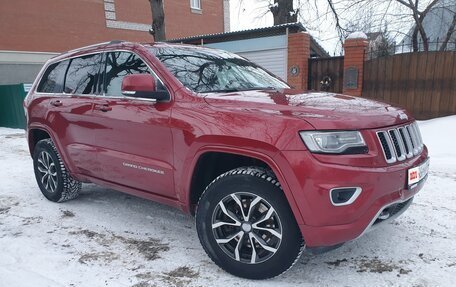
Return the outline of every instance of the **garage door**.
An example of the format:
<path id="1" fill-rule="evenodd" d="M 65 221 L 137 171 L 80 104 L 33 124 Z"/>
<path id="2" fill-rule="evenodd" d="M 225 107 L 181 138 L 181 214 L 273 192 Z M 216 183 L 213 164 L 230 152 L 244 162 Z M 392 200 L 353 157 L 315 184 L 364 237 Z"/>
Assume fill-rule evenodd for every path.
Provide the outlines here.
<path id="1" fill-rule="evenodd" d="M 205 46 L 230 51 L 246 58 L 271 72 L 286 81 L 287 81 L 287 35 L 279 36 L 264 37 L 252 39 L 214 43 L 205 45 Z"/>
<path id="2" fill-rule="evenodd" d="M 263 50 L 248 52 L 244 52 L 236 53 L 261 66 L 282 79 L 286 81 L 287 79 L 287 72 L 286 68 L 287 60 L 287 49 L 274 49 L 272 50 Z"/>

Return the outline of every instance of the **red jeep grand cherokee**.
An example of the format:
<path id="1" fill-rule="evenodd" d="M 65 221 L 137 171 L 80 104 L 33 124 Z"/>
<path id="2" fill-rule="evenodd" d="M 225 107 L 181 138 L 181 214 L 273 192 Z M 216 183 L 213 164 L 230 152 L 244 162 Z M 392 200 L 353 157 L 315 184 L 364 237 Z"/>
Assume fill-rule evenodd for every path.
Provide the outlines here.
<path id="1" fill-rule="evenodd" d="M 338 94 L 296 91 L 275 76 L 243 58 L 228 52 L 198 47 L 160 43 L 142 44 L 114 41 L 71 51 L 49 60 L 40 73 L 24 103 L 28 125 L 28 140 L 38 184 L 45 198 L 59 203 L 77 197 L 83 182 L 92 182 L 166 204 L 196 215 L 196 227 L 203 248 L 215 263 L 232 274 L 246 278 L 261 279 L 276 276 L 287 270 L 299 257 L 305 247 L 317 251 L 328 250 L 358 237 L 373 226 L 396 217 L 409 207 L 415 194 L 421 189 L 427 176 L 428 152 L 422 141 L 417 124 L 406 111 L 384 103 Z"/>

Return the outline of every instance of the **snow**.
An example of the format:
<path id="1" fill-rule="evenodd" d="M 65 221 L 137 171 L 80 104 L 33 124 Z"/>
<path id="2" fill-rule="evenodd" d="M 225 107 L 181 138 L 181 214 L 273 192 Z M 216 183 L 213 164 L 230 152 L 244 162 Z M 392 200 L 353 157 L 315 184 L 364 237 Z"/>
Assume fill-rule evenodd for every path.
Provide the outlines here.
<path id="1" fill-rule="evenodd" d="M 456 116 L 447 116 L 449 117 L 440 118 L 419 122 L 421 131 L 425 138 L 423 139 L 428 147 L 431 158 L 431 164 L 442 170 L 448 169 L 452 169 L 456 163 L 456 151 L 455 147 L 456 139 Z M 441 140 L 443 136 L 446 140 Z"/>
<path id="2" fill-rule="evenodd" d="M 346 39 L 367 39 L 367 35 L 363 32 L 357 31 L 359 32 L 352 32 L 352 33 L 348 35 Z"/>
<path id="3" fill-rule="evenodd" d="M 32 166 L 23 130 L 0 128 L 0 286 L 241 286 L 453 286 L 456 279 L 456 181 L 456 152 L 454 146 L 456 138 L 456 115 L 427 121 L 419 122 L 423 137 L 430 150 L 431 160 L 429 179 L 423 190 L 418 194 L 409 210 L 396 220 L 372 231 L 357 240 L 347 243 L 339 249 L 320 255 L 304 255 L 292 269 L 280 277 L 265 281 L 250 281 L 237 278 L 226 273 L 211 262 L 200 246 L 192 218 L 172 208 L 93 185 L 84 185 L 82 195 L 76 200 L 61 204 L 49 202 L 40 193 L 34 178 Z"/>

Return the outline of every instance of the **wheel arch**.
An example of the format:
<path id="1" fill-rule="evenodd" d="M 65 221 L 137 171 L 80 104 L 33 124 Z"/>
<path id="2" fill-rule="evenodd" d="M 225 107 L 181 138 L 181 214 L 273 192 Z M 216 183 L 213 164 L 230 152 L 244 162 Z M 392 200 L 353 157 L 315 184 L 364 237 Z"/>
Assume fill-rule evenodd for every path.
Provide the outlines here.
<path id="1" fill-rule="evenodd" d="M 47 138 L 51 138 L 54 142 L 54 140 L 49 132 L 49 131 L 42 127 L 32 127 L 28 129 L 27 134 L 27 135 L 29 150 L 32 157 L 36 145 L 39 141 Z"/>
<path id="2" fill-rule="evenodd" d="M 194 214 L 196 205 L 199 198 L 208 184 L 214 180 L 217 176 L 235 168 L 246 166 L 257 166 L 267 168 L 273 172 L 280 184 L 298 224 L 302 224 L 302 217 L 292 193 L 280 168 L 273 159 L 273 154 L 272 156 L 256 151 L 227 147 L 205 146 L 196 153 L 189 173 L 187 187 L 188 192 L 187 197 L 187 201 L 184 207 L 185 211 Z M 205 172 L 207 166 L 213 166 L 214 162 L 217 162 L 218 169 L 210 169 L 211 173 Z M 227 159 L 232 161 L 226 161 L 221 165 L 219 164 L 221 159 Z"/>
<path id="3" fill-rule="evenodd" d="M 71 163 L 68 159 L 67 155 L 62 147 L 60 142 L 49 127 L 41 124 L 33 124 L 28 127 L 27 132 L 27 138 L 30 154 L 33 158 L 34 149 L 39 140 L 50 138 L 54 144 L 57 150 L 60 155 L 62 160 L 69 171 L 72 175 L 74 168 Z"/>

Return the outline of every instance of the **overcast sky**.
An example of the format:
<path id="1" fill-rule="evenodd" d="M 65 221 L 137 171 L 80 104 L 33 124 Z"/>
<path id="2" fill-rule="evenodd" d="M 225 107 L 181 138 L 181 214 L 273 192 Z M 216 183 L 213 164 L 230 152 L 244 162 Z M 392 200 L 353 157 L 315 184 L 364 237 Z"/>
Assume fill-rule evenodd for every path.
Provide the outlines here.
<path id="1" fill-rule="evenodd" d="M 300 18 L 298 19 L 315 39 L 332 55 L 339 54 L 341 50 L 338 33 L 335 28 L 335 22 L 326 0 L 295 0 L 295 8 L 301 3 Z M 372 1 L 373 5 L 363 12 L 355 11 L 338 6 L 339 11 L 345 10 L 342 18 L 349 19 L 360 18 L 369 19 L 372 15 L 372 18 L 381 19 L 381 24 L 375 24 L 384 28 L 384 23 L 388 22 L 388 28 L 390 35 L 398 43 L 413 24 L 413 20 L 409 14 L 409 11 L 393 0 L 391 6 L 388 1 L 379 1 Z M 274 0 L 230 0 L 231 29 L 232 31 L 262 27 L 273 26 L 273 19 L 272 14 L 268 12 L 268 5 Z M 346 5 L 351 1 L 335 1 L 336 5 Z M 420 5 L 426 5 L 430 0 L 422 0 Z M 388 8 L 389 15 L 384 14 Z M 377 31 L 381 28 L 374 28 Z M 398 17 L 399 14 L 404 16 Z"/>
<path id="2" fill-rule="evenodd" d="M 268 13 L 268 8 L 269 0 L 230 0 L 231 28 L 232 31 L 271 26 L 273 25 L 273 20 L 272 13 Z M 313 37 L 317 39 L 320 44 L 332 55 L 341 49 L 337 46 L 338 40 L 338 35 L 334 27 L 333 19 L 328 15 L 324 15 L 321 20 L 327 19 L 316 25 L 324 28 L 317 30 L 312 30 L 309 26 L 311 25 L 304 25 L 309 31 Z M 321 1 L 322 7 L 326 7 L 326 0 L 316 0 L 317 2 Z"/>

